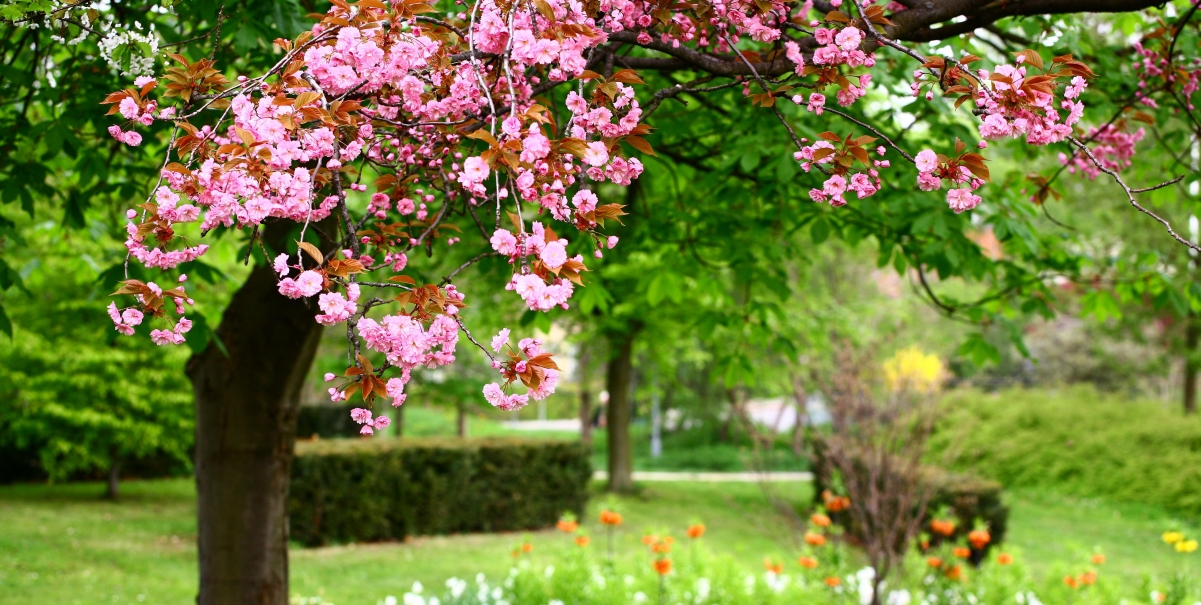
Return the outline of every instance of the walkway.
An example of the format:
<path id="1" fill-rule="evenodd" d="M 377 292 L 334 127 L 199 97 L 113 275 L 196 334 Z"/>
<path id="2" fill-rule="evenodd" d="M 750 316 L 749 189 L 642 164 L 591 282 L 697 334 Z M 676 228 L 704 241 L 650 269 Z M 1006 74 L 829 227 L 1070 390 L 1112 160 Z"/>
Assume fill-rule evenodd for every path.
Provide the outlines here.
<path id="1" fill-rule="evenodd" d="M 658 482 L 757 482 L 765 480 L 775 482 L 807 482 L 813 480 L 813 474 L 809 472 L 775 472 L 764 475 L 753 472 L 680 472 L 658 471 L 635 471 L 632 476 L 635 481 Z M 594 471 L 593 480 L 607 480 L 609 474 L 605 471 Z"/>

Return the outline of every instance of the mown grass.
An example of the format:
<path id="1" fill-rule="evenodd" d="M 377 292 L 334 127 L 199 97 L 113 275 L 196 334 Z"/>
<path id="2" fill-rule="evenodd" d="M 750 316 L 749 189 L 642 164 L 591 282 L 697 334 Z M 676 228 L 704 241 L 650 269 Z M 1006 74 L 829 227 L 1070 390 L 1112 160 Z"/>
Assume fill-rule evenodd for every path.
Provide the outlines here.
<path id="1" fill-rule="evenodd" d="M 125 482 L 120 503 L 100 500 L 100 484 L 20 485 L 0 487 L 0 605 L 132 603 L 184 604 L 194 602 L 196 588 L 195 495 L 190 479 Z M 1110 559 L 1102 571 L 1120 580 L 1124 595 L 1140 593 L 1144 574 L 1170 574 L 1185 560 L 1160 542 L 1160 533 L 1171 525 L 1197 536 L 1199 525 L 1179 520 L 1157 507 L 1060 496 L 1052 492 L 1020 490 L 1007 495 L 1012 506 L 1011 539 L 1006 548 L 1017 552 L 1044 580 L 1072 572 L 1098 548 Z M 509 570 L 512 549 L 528 539 L 536 546 L 531 556 L 537 564 L 551 563 L 572 545 L 567 537 L 552 531 L 525 533 L 417 538 L 406 543 L 356 544 L 315 549 L 293 548 L 291 570 L 294 594 L 322 595 L 338 605 L 372 605 L 387 594 L 401 595 L 415 581 L 438 586 L 451 576 L 470 578 L 481 572 L 495 579 Z M 594 538 L 590 548 L 606 548 L 606 536 L 595 524 L 596 514 L 603 506 L 615 506 L 626 518 L 616 537 L 618 551 L 638 551 L 638 539 L 645 532 L 671 532 L 680 537 L 685 526 L 698 520 L 707 524 L 706 543 L 717 553 L 728 554 L 755 570 L 766 555 L 792 561 L 796 538 L 785 519 L 774 512 L 757 485 L 722 483 L 647 483 L 639 495 L 612 499 L 597 490 L 584 525 Z M 780 484 L 780 494 L 795 503 L 809 502 L 808 484 Z"/>

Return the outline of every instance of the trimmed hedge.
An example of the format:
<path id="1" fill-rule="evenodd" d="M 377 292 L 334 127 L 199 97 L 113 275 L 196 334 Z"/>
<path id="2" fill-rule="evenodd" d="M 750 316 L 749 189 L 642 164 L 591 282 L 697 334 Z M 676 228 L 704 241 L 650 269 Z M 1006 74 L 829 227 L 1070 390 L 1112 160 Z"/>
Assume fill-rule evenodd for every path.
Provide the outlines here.
<path id="1" fill-rule="evenodd" d="M 1182 514 L 1201 515 L 1201 417 L 1184 417 L 1177 402 L 1137 401 L 1118 394 L 1103 394 L 1090 387 L 1077 386 L 1057 389 L 1014 389 L 991 394 L 968 390 L 951 393 L 945 400 L 946 411 L 931 442 L 931 459 L 945 460 L 951 457 L 952 467 L 998 480 L 1010 487 L 1050 488 L 1065 495 L 1100 497 L 1156 505 Z"/>
<path id="2" fill-rule="evenodd" d="M 291 538 L 308 546 L 359 541 L 402 540 L 408 536 L 468 532 L 511 531 L 552 526 L 565 511 L 583 515 L 592 471 L 587 448 L 578 442 L 556 440 L 416 438 L 395 439 L 377 438 L 298 442 L 292 467 L 289 509 Z"/>

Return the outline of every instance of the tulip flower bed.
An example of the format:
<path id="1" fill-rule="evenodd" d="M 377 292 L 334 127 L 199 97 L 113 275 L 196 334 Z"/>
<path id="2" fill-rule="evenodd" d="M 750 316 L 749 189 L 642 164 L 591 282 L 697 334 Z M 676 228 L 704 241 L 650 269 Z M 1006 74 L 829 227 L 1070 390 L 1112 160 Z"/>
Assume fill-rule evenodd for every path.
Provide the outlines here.
<path id="1" fill-rule="evenodd" d="M 419 582 L 400 597 L 388 595 L 376 605 L 623 605 L 627 604 L 674 605 L 872 604 L 874 569 L 862 566 L 861 559 L 843 540 L 843 530 L 821 511 L 811 515 L 800 554 L 794 562 L 764 557 L 761 569 L 752 569 L 727 556 L 716 556 L 704 545 L 705 525 L 697 523 L 681 528 L 680 535 L 644 534 L 637 552 L 614 552 L 614 536 L 624 521 L 620 513 L 605 508 L 598 516 L 600 534 L 590 536 L 571 514 L 558 522 L 559 539 L 575 545 L 554 564 L 537 564 L 530 558 L 537 546 L 528 540 L 514 545 L 511 555 L 515 561 L 507 576 L 493 581 L 478 573 L 473 582 L 451 577 L 440 590 L 429 590 Z M 1179 569 L 1157 582 L 1148 579 L 1143 594 L 1123 595 L 1119 584 L 1108 580 L 1106 555 L 1098 551 L 1068 564 L 1069 574 L 1036 582 L 1022 559 L 1004 550 L 978 560 L 991 538 L 987 528 L 976 527 L 961 542 L 948 539 L 933 547 L 925 534 L 907 560 L 905 568 L 882 586 L 879 602 L 890 605 L 1014 603 L 1024 605 L 1083 603 L 1188 605 L 1201 597 L 1201 584 L 1189 568 L 1187 556 L 1197 551 L 1198 540 L 1174 529 L 1164 533 L 1161 540 L 1181 557 Z M 929 523 L 933 534 L 953 535 L 955 522 L 937 517 Z M 292 605 L 333 605 L 324 599 L 296 597 Z"/>

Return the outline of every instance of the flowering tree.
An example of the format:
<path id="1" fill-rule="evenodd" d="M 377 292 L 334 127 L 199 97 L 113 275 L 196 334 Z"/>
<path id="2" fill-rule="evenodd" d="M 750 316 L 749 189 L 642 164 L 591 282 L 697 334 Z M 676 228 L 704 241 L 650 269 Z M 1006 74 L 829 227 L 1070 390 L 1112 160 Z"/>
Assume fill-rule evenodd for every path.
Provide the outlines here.
<path id="1" fill-rule="evenodd" d="M 950 313 L 959 306 L 934 294 L 922 271 L 932 263 L 944 275 L 976 271 L 946 251 L 917 250 L 927 229 L 946 237 L 948 217 L 894 213 L 883 193 L 945 190 L 943 214 L 974 212 L 987 199 L 1006 212 L 1024 212 L 1002 191 L 989 191 L 988 140 L 1019 140 L 1034 150 L 1057 144 L 1070 170 L 1114 179 L 1125 201 L 1161 224 L 1177 242 L 1196 248 L 1139 199 L 1149 188 L 1133 188 L 1122 177 L 1138 137 L 1131 120 L 1195 122 L 1190 101 L 1199 75 L 1188 50 L 1195 5 L 1170 5 L 1133 48 L 1139 59 L 1101 74 L 1069 51 L 1052 57 L 1023 47 L 986 61 L 971 53 L 947 56 L 969 34 L 1003 47 L 1024 37 L 1015 18 L 1092 11 L 1139 11 L 1153 5 L 1140 0 L 1085 2 L 1076 0 L 854 3 L 552 1 L 425 4 L 365 0 L 335 3 L 314 27 L 292 40 L 279 39 L 269 68 L 228 75 L 212 59 L 175 55 L 163 74 L 143 74 L 109 97 L 113 139 L 133 148 L 153 139 L 165 142 L 149 198 L 127 210 L 127 263 L 177 275 L 167 287 L 151 279 L 124 279 L 110 313 L 117 330 L 128 335 L 149 321 L 154 342 L 169 346 L 189 339 L 191 298 L 181 265 L 204 258 L 206 233 L 238 229 L 251 235 L 245 254 L 266 257 L 271 267 L 255 271 L 226 314 L 220 332 L 230 358 L 210 347 L 192 363 L 200 426 L 231 426 L 227 413 L 208 414 L 205 400 L 232 401 L 267 384 L 281 402 L 294 394 L 322 324 L 347 331 L 347 370 L 331 378 L 330 398 L 363 401 L 352 413 L 366 434 L 387 425 L 386 404 L 400 405 L 413 370 L 452 364 L 461 336 L 490 356 L 499 377 L 482 391 L 491 405 L 513 410 L 553 392 L 559 373 L 551 353 L 533 338 L 511 339 L 509 330 L 477 340 L 459 315 L 467 300 L 459 285 L 471 265 L 496 256 L 510 263 L 509 289 L 535 314 L 569 306 L 584 284 L 590 260 L 619 245 L 614 233 L 627 209 L 602 199 L 607 188 L 630 185 L 655 153 L 650 117 L 668 101 L 741 91 L 740 114 L 777 125 L 771 136 L 792 145 L 778 171 L 810 173 L 809 185 L 780 193 L 838 209 L 811 221 L 819 243 L 841 214 L 856 217 L 857 229 L 901 250 L 896 267 L 912 262 L 930 299 Z M 205 582 L 206 554 L 226 548 L 201 536 L 202 602 L 231 602 L 256 594 L 282 600 L 278 568 L 287 528 L 263 527 L 261 544 L 277 553 L 252 573 L 232 559 L 213 564 L 214 582 Z M 438 280 L 420 283 L 405 270 L 416 253 L 447 255 L 478 233 L 480 248 Z M 916 124 L 945 124 L 947 137 L 916 149 L 906 144 L 889 118 L 896 99 L 924 102 L 901 132 Z M 1087 116 L 1083 96 L 1104 77 L 1129 89 L 1111 120 Z M 242 486 L 272 484 L 276 507 L 281 498 L 279 444 L 264 443 L 262 474 Z M 1002 292 L 1039 287 L 1043 276 L 1006 267 L 997 273 Z M 207 493 L 236 487 L 205 483 L 205 439 L 197 440 L 203 526 Z M 234 419 L 247 432 L 277 417 L 269 406 L 258 416 Z M 1040 204 L 1054 193 L 1051 176 L 1024 197 Z M 289 357 L 250 375 L 246 367 L 283 349 Z M 1098 17 L 1091 15 L 1060 27 L 1078 39 Z M 1000 211 L 989 219 L 1017 229 L 1012 217 Z M 973 313 L 1000 313 L 981 302 Z M 703 168 L 706 159 L 675 154 Z M 314 315 L 304 301 L 315 299 L 321 313 Z M 1089 49 L 1110 43 L 1102 35 Z"/>

